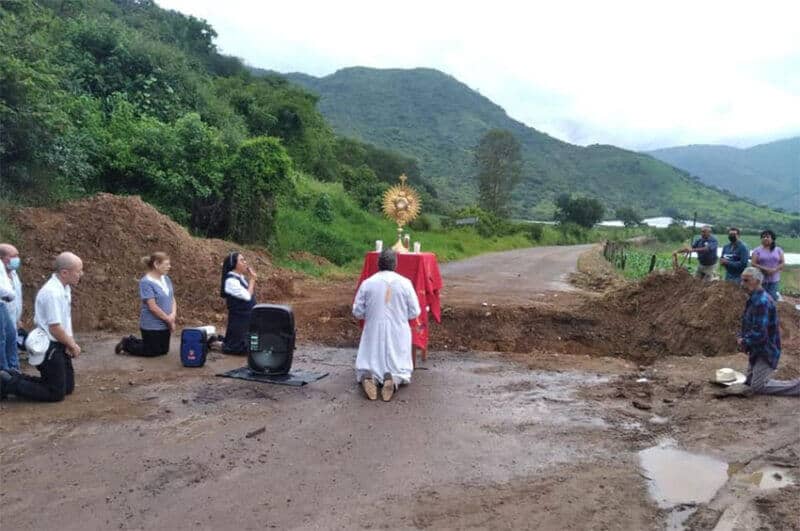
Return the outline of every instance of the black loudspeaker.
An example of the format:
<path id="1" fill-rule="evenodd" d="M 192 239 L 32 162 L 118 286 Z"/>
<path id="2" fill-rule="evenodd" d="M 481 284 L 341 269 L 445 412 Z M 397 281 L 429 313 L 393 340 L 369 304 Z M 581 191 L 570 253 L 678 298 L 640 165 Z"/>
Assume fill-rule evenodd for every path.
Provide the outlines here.
<path id="1" fill-rule="evenodd" d="M 252 371 L 263 374 L 278 375 L 288 374 L 291 368 L 293 353 L 295 346 L 295 327 L 293 313 L 290 307 L 281 305 L 263 304 L 253 306 L 249 329 L 249 342 L 248 365 Z"/>

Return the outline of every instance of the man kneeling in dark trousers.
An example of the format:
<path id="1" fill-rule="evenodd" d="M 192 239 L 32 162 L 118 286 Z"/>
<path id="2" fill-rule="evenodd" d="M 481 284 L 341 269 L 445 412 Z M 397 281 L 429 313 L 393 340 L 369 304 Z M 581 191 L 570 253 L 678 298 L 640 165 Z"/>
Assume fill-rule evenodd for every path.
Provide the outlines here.
<path id="1" fill-rule="evenodd" d="M 74 377 L 72 358 L 77 358 L 81 352 L 80 346 L 74 341 L 71 319 L 71 286 L 78 285 L 83 274 L 83 264 L 81 259 L 73 253 L 63 252 L 55 259 L 55 272 L 36 295 L 34 324 L 46 332 L 51 343 L 43 355 L 29 355 L 29 363 L 38 367 L 41 376 L 37 377 L 19 373 L 12 374 L 5 371 L 0 371 L 0 396 L 11 394 L 32 400 L 53 402 L 62 401 L 66 395 L 71 394 L 74 388 Z"/>

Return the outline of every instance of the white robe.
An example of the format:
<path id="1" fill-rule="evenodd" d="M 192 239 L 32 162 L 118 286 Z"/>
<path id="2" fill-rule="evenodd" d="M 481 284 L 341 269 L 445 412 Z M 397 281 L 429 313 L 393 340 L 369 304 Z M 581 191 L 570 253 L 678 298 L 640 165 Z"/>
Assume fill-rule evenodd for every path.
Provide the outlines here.
<path id="1" fill-rule="evenodd" d="M 420 308 L 417 296 L 410 280 L 392 271 L 381 271 L 366 279 L 359 288 L 353 304 L 353 317 L 366 320 L 361 338 L 355 365 L 357 381 L 361 381 L 366 377 L 373 377 L 382 384 L 385 372 L 391 373 L 396 384 L 409 383 L 413 369 L 411 329 L 408 321 L 420 316 Z"/>

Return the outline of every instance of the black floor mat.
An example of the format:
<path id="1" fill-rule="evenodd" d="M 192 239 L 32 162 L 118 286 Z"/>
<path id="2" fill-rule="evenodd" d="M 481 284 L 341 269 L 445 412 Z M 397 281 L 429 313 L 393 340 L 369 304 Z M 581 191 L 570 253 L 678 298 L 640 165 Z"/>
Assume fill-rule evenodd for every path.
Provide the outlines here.
<path id="1" fill-rule="evenodd" d="M 254 372 L 248 367 L 243 367 L 219 374 L 215 376 L 224 377 L 282 385 L 295 386 L 302 386 L 316 381 L 326 377 L 329 373 L 320 373 L 298 370 L 293 370 L 287 375 L 276 376 L 261 374 Z"/>

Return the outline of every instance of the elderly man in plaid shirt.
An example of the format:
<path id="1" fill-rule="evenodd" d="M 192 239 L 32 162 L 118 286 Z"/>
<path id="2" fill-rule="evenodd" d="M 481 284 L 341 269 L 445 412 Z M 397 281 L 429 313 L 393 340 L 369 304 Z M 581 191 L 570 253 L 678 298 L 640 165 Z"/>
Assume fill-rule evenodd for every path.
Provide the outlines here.
<path id="1" fill-rule="evenodd" d="M 747 301 L 742 319 L 742 329 L 737 341 L 740 349 L 749 355 L 749 364 L 747 378 L 745 384 L 735 384 L 720 392 L 718 396 L 765 394 L 789 396 L 800 396 L 800 379 L 784 381 L 770 379 L 777 368 L 781 350 L 779 322 L 775 302 L 769 294 L 762 288 L 763 275 L 760 270 L 754 267 L 747 267 L 742 274 L 742 284 L 750 295 Z"/>

